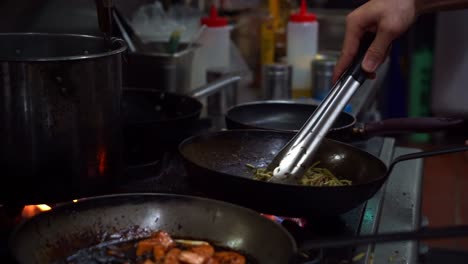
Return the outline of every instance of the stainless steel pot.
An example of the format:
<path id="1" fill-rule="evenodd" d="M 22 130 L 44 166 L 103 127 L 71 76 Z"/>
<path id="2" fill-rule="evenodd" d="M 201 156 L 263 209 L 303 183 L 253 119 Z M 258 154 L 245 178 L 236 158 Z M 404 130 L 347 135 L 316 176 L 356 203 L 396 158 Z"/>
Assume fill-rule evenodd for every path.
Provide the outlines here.
<path id="1" fill-rule="evenodd" d="M 31 33 L 6 33 L 0 35 L 0 173 L 11 183 L 4 182 L 0 188 L 0 199 L 12 202 L 30 203 L 77 197 L 100 191 L 118 181 L 122 175 L 122 134 L 120 117 L 122 54 L 127 48 L 123 40 L 113 39 L 111 46 L 104 38 L 81 35 Z"/>

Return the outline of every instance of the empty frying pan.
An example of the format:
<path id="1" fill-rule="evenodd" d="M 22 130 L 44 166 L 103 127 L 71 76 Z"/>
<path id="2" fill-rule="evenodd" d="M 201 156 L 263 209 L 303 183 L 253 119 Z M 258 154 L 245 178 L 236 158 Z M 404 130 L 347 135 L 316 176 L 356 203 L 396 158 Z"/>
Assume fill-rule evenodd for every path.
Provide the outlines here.
<path id="1" fill-rule="evenodd" d="M 226 125 L 228 129 L 261 129 L 281 131 L 289 131 L 298 132 L 312 114 L 317 109 L 318 105 L 293 101 L 271 100 L 264 100 L 240 104 L 229 109 L 225 115 Z M 330 138 L 342 141 L 362 140 L 374 136 L 380 136 L 398 133 L 426 133 L 445 129 L 456 128 L 462 124 L 464 120 L 453 118 L 427 117 L 415 118 L 399 118 L 367 123 L 358 123 L 354 116 L 346 112 L 342 112 L 334 123 L 327 136 Z"/>

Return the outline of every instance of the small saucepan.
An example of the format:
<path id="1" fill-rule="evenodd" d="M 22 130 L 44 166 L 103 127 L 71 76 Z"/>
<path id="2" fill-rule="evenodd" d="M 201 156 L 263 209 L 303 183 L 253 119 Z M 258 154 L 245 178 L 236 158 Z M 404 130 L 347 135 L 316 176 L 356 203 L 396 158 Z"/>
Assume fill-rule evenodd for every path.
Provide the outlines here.
<path id="1" fill-rule="evenodd" d="M 292 101 L 272 100 L 256 101 L 238 105 L 229 109 L 225 115 L 226 125 L 228 129 L 262 129 L 279 131 L 298 132 L 312 114 L 317 109 L 318 105 Z M 361 140 L 376 136 L 380 136 L 405 133 L 427 133 L 442 130 L 450 129 L 459 127 L 464 121 L 460 119 L 452 118 L 429 117 L 413 118 L 398 118 L 366 123 L 358 123 L 354 116 L 346 112 L 342 112 L 334 123 L 327 136 L 336 140 L 348 142 L 355 140 Z"/>

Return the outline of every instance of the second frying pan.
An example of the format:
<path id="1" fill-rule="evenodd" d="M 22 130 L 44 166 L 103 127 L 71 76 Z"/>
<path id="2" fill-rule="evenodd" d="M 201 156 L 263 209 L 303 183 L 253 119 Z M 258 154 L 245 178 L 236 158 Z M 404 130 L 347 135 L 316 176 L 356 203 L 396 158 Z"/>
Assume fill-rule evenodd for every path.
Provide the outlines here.
<path id="1" fill-rule="evenodd" d="M 196 133 L 201 130 L 211 126 L 211 120 L 207 119 L 200 119 L 203 106 L 200 100 L 205 97 L 215 93 L 219 91 L 228 85 L 241 79 L 241 75 L 234 73 L 229 73 L 216 80 L 184 94 L 175 93 L 161 90 L 128 87 L 124 89 L 122 103 L 123 130 L 124 130 L 125 159 L 127 163 L 132 166 L 138 166 L 153 162 L 161 158 L 163 153 L 168 150 L 176 149 L 178 144 L 184 139 Z"/>
<path id="2" fill-rule="evenodd" d="M 281 148 L 294 136 L 294 132 L 281 132 L 265 130 L 228 130 L 197 135 L 185 140 L 178 147 L 185 163 L 190 182 L 196 188 L 214 198 L 239 204 L 268 214 L 297 217 L 338 215 L 351 210 L 371 198 L 381 187 L 389 175 L 394 165 L 401 161 L 460 151 L 468 151 L 468 146 L 430 152 L 422 152 L 400 156 L 387 167 L 379 158 L 351 145 L 329 139 L 323 140 L 316 156 L 316 161 L 320 161 L 320 167 L 329 169 L 337 177 L 352 180 L 352 185 L 319 187 L 313 186 L 305 186 L 293 183 L 284 184 L 261 181 L 253 179 L 253 171 L 246 165 L 250 164 L 256 167 L 266 167 Z"/>
<path id="3" fill-rule="evenodd" d="M 308 119 L 314 112 L 318 106 L 314 104 L 302 103 L 293 101 L 271 100 L 265 100 L 246 103 L 235 106 L 229 109 L 225 115 L 226 125 L 228 129 L 261 129 L 292 132 L 298 132 Z M 463 123 L 462 119 L 430 117 L 416 118 L 399 118 L 367 123 L 358 123 L 354 116 L 345 112 L 341 112 L 327 135 L 330 138 L 342 141 L 348 141 L 365 139 L 374 136 L 379 136 L 397 133 L 427 133 L 435 131 L 457 127 Z"/>

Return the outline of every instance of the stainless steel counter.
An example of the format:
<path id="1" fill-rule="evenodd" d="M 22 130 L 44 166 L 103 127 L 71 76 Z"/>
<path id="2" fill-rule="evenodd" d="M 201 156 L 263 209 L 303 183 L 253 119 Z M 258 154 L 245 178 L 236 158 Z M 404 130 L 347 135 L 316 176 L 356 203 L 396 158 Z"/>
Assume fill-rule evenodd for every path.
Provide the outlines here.
<path id="1" fill-rule="evenodd" d="M 372 198 L 368 201 L 365 212 L 360 234 L 363 235 L 385 232 L 412 231 L 420 228 L 421 218 L 421 202 L 423 171 L 423 160 L 418 159 L 404 162 L 396 166 L 381 190 Z M 368 264 L 375 263 L 418 263 L 419 243 L 410 241 L 405 242 L 371 245 L 357 249 L 358 253 L 366 253 L 361 260 L 355 262 Z M 421 151 L 413 148 L 394 147 L 395 141 L 391 138 L 386 138 L 382 149 L 380 157 L 387 165 L 396 157 L 405 154 Z"/>

